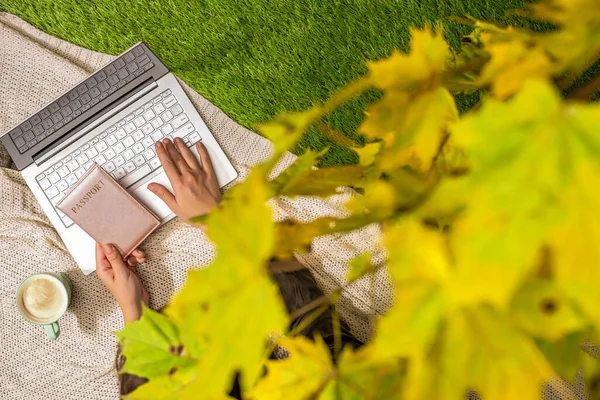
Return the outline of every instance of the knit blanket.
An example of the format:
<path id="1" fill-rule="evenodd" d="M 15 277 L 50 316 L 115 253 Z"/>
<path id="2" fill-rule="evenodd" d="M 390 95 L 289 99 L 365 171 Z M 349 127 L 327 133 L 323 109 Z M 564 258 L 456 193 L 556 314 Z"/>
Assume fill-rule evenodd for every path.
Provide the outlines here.
<path id="1" fill-rule="evenodd" d="M 118 399 L 118 381 L 114 365 L 117 342 L 112 332 L 122 329 L 122 317 L 115 301 L 94 274 L 85 276 L 77 266 L 18 172 L 13 169 L 7 153 L 0 145 L 0 373 L 0 398 L 5 400 L 18 399 Z M 12 15 L 0 12 L 0 133 L 5 131 L 111 60 L 113 56 L 87 50 L 45 34 Z M 149 261 L 139 267 L 140 277 L 151 295 L 151 308 L 158 309 L 164 307 L 175 292 L 183 286 L 188 270 L 209 265 L 214 255 L 214 248 L 203 232 L 175 219 L 152 234 L 142 245 Z M 41 327 L 26 322 L 18 313 L 14 298 L 17 287 L 24 278 L 37 272 L 64 272 L 70 277 L 74 289 L 72 303 L 68 312 L 60 321 L 61 335 L 55 342 L 47 340 Z M 368 250 L 374 252 L 376 260 L 382 261 L 383 256 L 375 250 L 380 231 L 376 224 L 351 233 L 328 236 L 316 239 L 309 254 L 298 255 L 298 259 L 312 271 L 326 294 L 344 284 L 348 260 Z M 240 174 L 237 182 L 244 179 L 250 168 L 269 156 L 272 147 L 270 142 L 233 121 L 217 107 L 181 82 L 186 92 Z M 341 302 L 341 314 L 358 338 L 366 339 L 370 331 L 368 315 L 382 312 L 391 302 L 390 285 L 382 274 L 373 279 L 359 281 L 347 287 Z M 305 221 L 327 215 L 340 215 L 343 198 L 352 194 L 347 192 L 326 200 L 312 198 L 276 199 L 272 201 L 276 220 L 292 217 Z M 274 172 L 280 172 L 296 160 L 292 154 L 286 154 Z"/>

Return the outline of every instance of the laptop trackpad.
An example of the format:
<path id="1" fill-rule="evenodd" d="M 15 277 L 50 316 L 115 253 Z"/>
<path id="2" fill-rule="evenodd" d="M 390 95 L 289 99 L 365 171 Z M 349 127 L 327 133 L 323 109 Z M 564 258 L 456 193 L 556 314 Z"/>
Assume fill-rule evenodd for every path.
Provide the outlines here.
<path id="1" fill-rule="evenodd" d="M 155 176 L 141 186 L 130 192 L 134 198 L 135 198 L 153 212 L 161 219 L 163 219 L 173 213 L 162 200 L 148 189 L 147 186 L 152 182 L 159 183 L 166 187 L 169 191 L 173 192 L 172 187 L 165 173 L 163 172 Z"/>

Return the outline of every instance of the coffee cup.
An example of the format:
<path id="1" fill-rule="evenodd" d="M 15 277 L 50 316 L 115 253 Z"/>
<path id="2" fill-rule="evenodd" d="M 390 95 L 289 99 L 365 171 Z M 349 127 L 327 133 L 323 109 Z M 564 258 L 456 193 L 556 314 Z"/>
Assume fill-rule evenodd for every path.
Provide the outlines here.
<path id="1" fill-rule="evenodd" d="M 17 308 L 22 316 L 31 323 L 44 326 L 45 331 L 48 339 L 56 339 L 60 334 L 60 330 L 58 321 L 66 311 L 69 306 L 71 299 L 71 287 L 69 278 L 65 274 L 45 273 L 40 273 L 32 275 L 23 281 L 17 290 L 16 299 Z"/>

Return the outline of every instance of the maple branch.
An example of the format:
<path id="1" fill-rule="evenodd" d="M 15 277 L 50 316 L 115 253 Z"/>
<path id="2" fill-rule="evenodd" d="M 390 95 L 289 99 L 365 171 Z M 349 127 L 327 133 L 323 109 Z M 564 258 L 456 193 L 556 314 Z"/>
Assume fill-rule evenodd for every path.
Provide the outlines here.
<path id="1" fill-rule="evenodd" d="M 322 133 L 329 139 L 335 143 L 341 146 L 348 148 L 354 147 L 361 144 L 329 126 L 329 125 L 322 121 L 318 121 L 313 125 L 318 131 Z"/>
<path id="2" fill-rule="evenodd" d="M 329 305 L 331 299 L 324 295 L 323 295 L 291 313 L 289 316 L 289 320 L 293 321 L 304 314 L 312 311 L 321 306 L 325 305 L 325 304 Z M 332 298 L 334 297 L 333 294 L 335 294 L 341 289 L 338 289 L 332 293 Z"/>
<path id="3" fill-rule="evenodd" d="M 590 100 L 592 96 L 596 94 L 600 89 L 600 73 L 591 80 L 581 87 L 577 88 L 567 97 L 571 99 L 586 100 Z"/>

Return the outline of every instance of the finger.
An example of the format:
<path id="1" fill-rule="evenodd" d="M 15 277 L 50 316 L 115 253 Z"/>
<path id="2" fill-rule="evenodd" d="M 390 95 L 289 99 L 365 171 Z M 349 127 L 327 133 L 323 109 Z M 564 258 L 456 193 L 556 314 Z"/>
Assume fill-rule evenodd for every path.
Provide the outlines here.
<path id="1" fill-rule="evenodd" d="M 114 271 L 115 277 L 123 276 L 127 272 L 127 268 L 126 264 L 122 258 L 120 252 L 111 244 L 103 244 L 102 247 L 106 258 Z"/>
<path id="2" fill-rule="evenodd" d="M 105 254 L 100 244 L 96 242 L 96 249 L 95 253 L 96 263 L 96 273 L 99 279 L 104 283 L 110 282 L 114 277 L 114 272 L 113 272 L 110 264 L 106 258 Z"/>
<path id="3" fill-rule="evenodd" d="M 145 253 L 142 250 L 138 249 L 137 249 L 132 252 L 132 254 L 133 256 L 137 262 L 138 263 L 142 263 L 146 261 Z"/>
<path id="4" fill-rule="evenodd" d="M 175 196 L 164 186 L 160 184 L 152 182 L 146 187 L 157 196 L 175 213 L 178 208 Z"/>
<path id="5" fill-rule="evenodd" d="M 171 158 L 165 147 L 163 143 L 159 141 L 160 142 L 156 142 L 155 149 L 156 147 L 156 152 L 168 178 L 172 185 L 180 181 L 180 173 L 177 167 Z"/>
<path id="6" fill-rule="evenodd" d="M 145 258 L 136 258 L 138 257 L 131 255 L 133 256 L 129 256 L 126 261 L 127 265 L 132 266 L 136 266 L 137 264 L 145 262 Z"/>
<path id="7" fill-rule="evenodd" d="M 164 139 L 163 144 L 167 151 L 171 159 L 178 168 L 180 174 L 182 174 L 189 171 L 190 168 L 187 163 L 183 158 L 173 143 L 170 139 Z"/>
<path id="8" fill-rule="evenodd" d="M 197 159 L 189 149 L 181 138 L 176 138 L 174 142 L 177 149 L 189 167 L 191 169 L 197 171 L 201 170 L 200 164 Z"/>
<path id="9" fill-rule="evenodd" d="M 127 267 L 132 273 L 137 274 L 137 266 L 135 265 L 127 265 Z"/>
<path id="10" fill-rule="evenodd" d="M 210 156 L 206 147 L 202 142 L 198 142 L 196 145 L 201 161 L 202 165 L 202 169 L 206 172 L 207 176 L 211 178 L 216 182 L 217 182 L 216 176 L 214 170 Z"/>
<path id="11" fill-rule="evenodd" d="M 197 142 L 196 146 L 201 159 L 202 164 L 202 168 L 205 172 L 207 178 L 208 188 L 215 197 L 221 196 L 220 187 L 217 179 L 214 170 L 210 156 L 206 147 L 202 142 Z"/>

